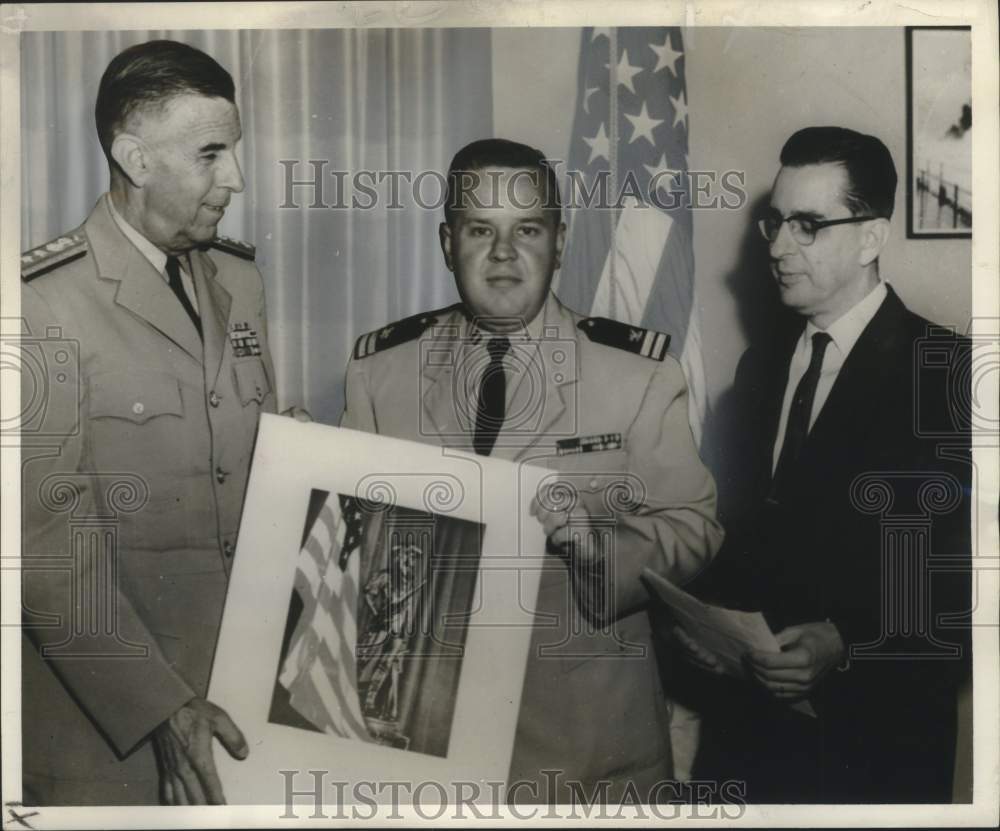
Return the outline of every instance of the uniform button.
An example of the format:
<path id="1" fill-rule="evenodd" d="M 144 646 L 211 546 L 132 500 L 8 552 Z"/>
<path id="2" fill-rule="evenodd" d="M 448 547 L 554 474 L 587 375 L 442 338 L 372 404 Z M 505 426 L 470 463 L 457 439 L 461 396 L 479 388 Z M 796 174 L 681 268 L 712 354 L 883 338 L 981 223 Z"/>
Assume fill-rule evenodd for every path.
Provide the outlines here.
<path id="1" fill-rule="evenodd" d="M 135 415 L 140 415 L 144 413 L 144 404 L 141 402 L 135 402 L 132 407 L 132 410 Z"/>
<path id="2" fill-rule="evenodd" d="M 228 472 L 223 470 L 221 467 L 217 467 L 215 471 L 215 476 L 218 483 L 224 483 L 228 475 Z"/>
<path id="3" fill-rule="evenodd" d="M 223 550 L 224 554 L 227 558 L 231 558 L 234 553 L 234 547 L 231 541 L 227 540 L 223 546 Z"/>
<path id="4" fill-rule="evenodd" d="M 219 406 L 220 402 L 220 397 L 215 390 L 211 390 L 209 397 L 209 401 L 210 405 L 214 408 Z"/>

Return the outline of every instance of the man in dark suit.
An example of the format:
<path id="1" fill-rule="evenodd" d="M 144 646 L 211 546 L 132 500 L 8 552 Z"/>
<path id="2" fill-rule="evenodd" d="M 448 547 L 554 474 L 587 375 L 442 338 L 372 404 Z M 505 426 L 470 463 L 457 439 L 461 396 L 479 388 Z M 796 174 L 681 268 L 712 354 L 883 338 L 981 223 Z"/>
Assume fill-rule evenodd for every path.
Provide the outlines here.
<path id="1" fill-rule="evenodd" d="M 739 422 L 719 489 L 727 540 L 718 559 L 700 579 L 700 593 L 727 605 L 763 610 L 782 651 L 746 655 L 747 680 L 700 678 L 705 727 L 694 777 L 745 780 L 749 802 L 950 802 L 956 731 L 956 692 L 968 659 L 967 628 L 954 619 L 968 610 L 969 502 L 968 434 L 948 395 L 962 397 L 955 371 L 968 345 L 908 310 L 879 274 L 879 258 L 889 236 L 897 174 L 889 152 L 880 140 L 839 127 L 801 129 L 786 142 L 767 213 L 758 225 L 770 248 L 771 269 L 784 306 L 795 313 L 795 325 L 766 348 L 752 348 L 742 358 L 735 381 L 733 413 Z M 679 638 L 699 664 L 720 673 L 719 664 L 680 633 Z M 790 709 L 805 699 L 815 708 L 815 718 Z"/>

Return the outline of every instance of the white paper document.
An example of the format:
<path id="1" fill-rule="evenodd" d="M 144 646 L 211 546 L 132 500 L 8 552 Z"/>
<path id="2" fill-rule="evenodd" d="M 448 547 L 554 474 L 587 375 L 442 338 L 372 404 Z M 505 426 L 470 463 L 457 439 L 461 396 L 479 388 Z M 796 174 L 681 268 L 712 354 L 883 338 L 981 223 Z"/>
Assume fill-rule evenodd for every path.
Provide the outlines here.
<path id="1" fill-rule="evenodd" d="M 750 649 L 779 652 L 780 646 L 762 613 L 733 610 L 705 603 L 679 588 L 665 578 L 646 568 L 643 573 L 647 587 L 664 603 L 669 607 L 677 623 L 694 641 L 717 657 L 726 673 L 739 678 L 748 677 L 742 656 Z M 815 718 L 816 714 L 808 701 L 798 701 L 791 708 Z"/>

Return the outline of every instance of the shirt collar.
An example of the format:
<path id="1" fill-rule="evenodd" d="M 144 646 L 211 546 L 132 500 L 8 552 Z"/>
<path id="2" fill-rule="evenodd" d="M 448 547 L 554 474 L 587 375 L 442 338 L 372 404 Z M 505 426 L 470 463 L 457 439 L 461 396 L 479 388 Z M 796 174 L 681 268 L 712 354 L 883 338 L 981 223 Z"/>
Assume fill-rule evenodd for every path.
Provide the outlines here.
<path id="1" fill-rule="evenodd" d="M 126 238 L 144 255 L 158 273 L 164 274 L 168 256 L 151 242 L 123 218 L 116 209 L 110 194 L 106 196 L 108 206 L 113 219 Z"/>
<path id="2" fill-rule="evenodd" d="M 503 334 L 512 341 L 538 340 L 541 338 L 546 317 L 546 312 L 552 300 L 551 292 L 542 307 L 533 319 L 526 326 Z M 485 343 L 491 338 L 499 336 L 499 334 L 487 331 L 475 325 L 473 320 L 469 319 L 466 324 L 465 337 L 470 343 Z"/>
<path id="3" fill-rule="evenodd" d="M 803 338 L 808 342 L 816 332 L 824 331 L 830 336 L 837 349 L 844 358 L 848 355 L 864 330 L 874 317 L 887 295 L 887 287 L 880 279 L 869 294 L 824 330 L 819 329 L 811 321 L 807 323 Z"/>

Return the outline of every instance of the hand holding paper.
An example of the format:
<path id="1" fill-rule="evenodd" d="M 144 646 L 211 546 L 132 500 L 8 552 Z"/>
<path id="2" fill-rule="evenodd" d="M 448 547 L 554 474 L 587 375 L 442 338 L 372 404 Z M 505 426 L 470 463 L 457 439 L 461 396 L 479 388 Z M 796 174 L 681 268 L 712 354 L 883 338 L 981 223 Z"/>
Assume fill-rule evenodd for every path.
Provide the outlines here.
<path id="1" fill-rule="evenodd" d="M 710 672 L 748 678 L 748 667 L 752 668 L 752 677 L 764 684 L 771 693 L 783 700 L 794 701 L 793 708 L 813 717 L 816 713 L 804 698 L 822 672 L 810 656 L 823 656 L 823 667 L 835 651 L 826 631 L 817 633 L 811 627 L 804 633 L 805 627 L 789 627 L 777 639 L 761 614 L 727 609 L 706 604 L 675 586 L 667 579 L 647 569 L 643 573 L 644 582 L 654 595 L 669 607 L 677 623 L 678 640 L 693 662 Z M 796 644 L 789 652 L 782 652 L 786 645 Z M 812 684 L 805 686 L 806 678 L 813 678 Z M 806 640 L 800 643 L 803 634 Z"/>
<path id="2" fill-rule="evenodd" d="M 161 773 L 161 786 L 163 801 L 169 805 L 225 804 L 225 799 L 213 756 L 213 738 L 217 736 L 232 757 L 244 760 L 250 751 L 243 734 L 224 710 L 206 699 L 194 698 L 176 712 L 154 731 L 153 739 Z"/>
<path id="3" fill-rule="evenodd" d="M 310 413 L 304 408 L 297 406 L 293 406 L 285 409 L 280 414 L 285 417 L 290 417 L 301 423 L 309 423 L 313 421 Z"/>
<path id="4" fill-rule="evenodd" d="M 677 624 L 683 629 L 690 642 L 697 644 L 697 651 L 686 650 L 694 656 L 713 656 L 722 672 L 738 677 L 747 677 L 744 657 L 749 650 L 776 651 L 780 648 L 772 632 L 761 614 L 727 609 L 706 604 L 680 589 L 665 578 L 647 569 L 643 574 L 644 581 L 660 600 L 669 607 Z"/>
<path id="5" fill-rule="evenodd" d="M 545 485 L 532 501 L 529 512 L 543 525 L 543 530 L 550 543 L 556 550 L 568 555 L 573 541 L 573 535 L 585 533 L 590 524 L 590 513 L 581 500 L 570 506 L 564 506 L 559 493 L 561 486 L 560 481 Z M 586 567 L 603 558 L 604 552 L 595 545 L 589 544 L 576 547 L 575 552 L 577 565 Z"/>
<path id="6" fill-rule="evenodd" d="M 672 630 L 672 635 L 677 643 L 681 646 L 689 659 L 706 671 L 721 675 L 725 674 L 725 669 L 715 654 L 699 645 L 697 641 L 688 636 L 681 626 L 675 626 Z"/>
<path id="7" fill-rule="evenodd" d="M 747 656 L 748 663 L 756 679 L 777 698 L 785 700 L 795 700 L 808 696 L 822 677 L 842 660 L 845 653 L 844 643 L 836 627 L 831 622 L 815 622 L 788 627 L 777 634 L 776 639 L 781 648 L 779 652 L 752 649 Z"/>

